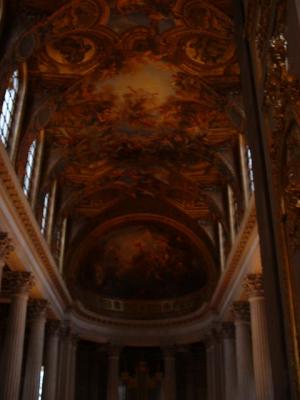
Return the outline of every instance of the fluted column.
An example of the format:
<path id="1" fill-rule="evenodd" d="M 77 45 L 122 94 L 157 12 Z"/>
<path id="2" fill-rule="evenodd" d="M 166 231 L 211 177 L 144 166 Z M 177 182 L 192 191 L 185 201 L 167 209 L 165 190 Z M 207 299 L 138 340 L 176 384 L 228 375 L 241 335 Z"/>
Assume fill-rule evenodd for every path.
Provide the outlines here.
<path id="1" fill-rule="evenodd" d="M 55 399 L 58 400 L 65 400 L 65 395 L 66 377 L 67 371 L 66 367 L 67 355 L 67 344 L 66 346 L 68 330 L 64 329 L 66 328 L 61 328 L 58 332 L 58 359 L 57 368 L 56 391 L 56 395 Z"/>
<path id="2" fill-rule="evenodd" d="M 245 282 L 245 285 L 249 295 L 251 321 L 253 357 L 256 394 L 256 400 L 270 400 L 274 398 L 273 388 L 272 373 L 268 335 L 265 306 L 264 291 L 263 289 L 262 274 L 249 274 Z"/>
<path id="3" fill-rule="evenodd" d="M 45 328 L 47 305 L 47 301 L 42 299 L 33 299 L 29 301 L 28 313 L 30 330 L 29 335 L 28 347 L 25 368 L 24 384 L 23 387 L 22 400 L 38 400 L 39 391 L 40 375 L 43 356 L 44 340 Z"/>
<path id="4" fill-rule="evenodd" d="M 45 350 L 45 356 L 44 369 L 45 367 L 43 386 L 43 400 L 55 400 L 56 396 L 57 373 L 58 361 L 59 330 L 60 325 L 59 321 L 53 321 L 48 322 L 47 327 L 47 336 Z"/>
<path id="5" fill-rule="evenodd" d="M 76 379 L 76 370 L 77 352 L 78 336 L 74 334 L 73 334 L 71 342 L 71 347 L 70 364 L 70 368 L 69 385 L 70 389 L 69 390 L 69 400 L 73 400 L 75 399 Z"/>
<path id="6" fill-rule="evenodd" d="M 221 325 L 218 324 L 215 329 L 214 332 L 213 339 L 214 337 L 214 356 L 215 360 L 214 363 L 215 373 L 216 389 L 215 387 L 216 393 L 216 399 L 219 400 L 224 400 L 225 394 L 225 383 L 224 370 L 225 369 L 218 367 L 224 365 L 224 360 L 223 347 L 221 329 Z"/>
<path id="7" fill-rule="evenodd" d="M 1 291 L 2 285 L 2 281 L 3 269 L 5 265 L 7 258 L 9 255 L 13 250 L 13 246 L 11 240 L 6 232 L 0 232 L 0 293 Z"/>
<path id="8" fill-rule="evenodd" d="M 118 347 L 112 346 L 109 348 L 108 357 L 108 381 L 107 400 L 118 400 L 118 395 L 119 375 L 119 362 L 120 350 Z"/>
<path id="9" fill-rule="evenodd" d="M 207 386 L 207 399 L 210 400 L 215 400 L 216 396 L 215 388 L 216 386 L 215 377 L 214 356 L 214 341 L 211 334 L 207 334 L 205 337 L 206 358 Z"/>
<path id="10" fill-rule="evenodd" d="M 164 377 L 164 400 L 176 400 L 176 378 L 175 355 L 175 348 L 173 347 L 163 348 L 164 362 L 164 368 L 165 372 Z"/>
<path id="11" fill-rule="evenodd" d="M 18 400 L 19 398 L 21 374 L 23 355 L 24 340 L 27 306 L 29 291 L 33 284 L 33 278 L 30 272 L 14 272 L 6 275 L 5 279 L 8 279 L 8 286 L 14 291 L 11 300 L 8 324 L 5 339 L 3 363 L 3 370 L 1 378 L 0 391 L 0 400 Z"/>
<path id="12" fill-rule="evenodd" d="M 72 376 L 73 366 L 72 368 L 73 354 L 73 346 L 74 334 L 70 328 L 66 328 L 63 333 L 61 345 L 60 373 L 61 372 L 59 393 L 58 400 L 70 400 L 73 392 L 72 384 L 73 384 Z"/>
<path id="13" fill-rule="evenodd" d="M 230 322 L 226 322 L 222 324 L 223 349 L 224 359 L 224 365 L 225 387 L 225 400 L 234 400 L 236 395 L 237 379 L 236 359 L 235 346 L 235 342 L 234 325 Z"/>
<path id="14" fill-rule="evenodd" d="M 251 339 L 249 317 L 249 303 L 241 301 L 233 303 L 233 312 L 235 319 L 236 347 L 237 371 L 238 384 L 237 399 L 240 400 L 254 400 L 254 380 L 253 367 L 252 354 Z"/>

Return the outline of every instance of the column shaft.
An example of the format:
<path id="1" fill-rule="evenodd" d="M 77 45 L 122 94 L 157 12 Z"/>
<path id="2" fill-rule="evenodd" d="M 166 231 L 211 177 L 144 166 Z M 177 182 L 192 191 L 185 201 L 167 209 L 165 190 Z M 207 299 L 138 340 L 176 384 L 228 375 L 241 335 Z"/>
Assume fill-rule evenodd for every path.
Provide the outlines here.
<path id="1" fill-rule="evenodd" d="M 118 396 L 119 376 L 119 349 L 117 348 L 111 348 L 109 351 L 108 360 L 109 364 L 108 369 L 108 381 L 107 400 L 118 400 Z"/>
<path id="2" fill-rule="evenodd" d="M 23 387 L 22 400 L 38 400 L 39 392 L 40 375 L 41 371 L 43 355 L 46 314 L 45 316 L 47 302 L 43 300 L 33 300 L 29 305 L 30 330 L 25 370 L 24 383 Z"/>
<path id="3" fill-rule="evenodd" d="M 76 371 L 77 351 L 77 337 L 73 336 L 71 351 L 70 364 L 71 362 L 70 368 L 69 387 L 70 387 L 69 396 L 69 400 L 73 400 L 75 399 L 76 379 Z"/>
<path id="4" fill-rule="evenodd" d="M 10 313 L 6 335 L 5 340 L 3 362 L 3 372 L 1 388 L 1 393 L 0 400 L 18 400 L 19 396 L 20 386 L 21 372 L 23 356 L 24 339 L 27 307 L 28 294 L 19 294 L 13 296 L 10 308 Z"/>
<path id="5" fill-rule="evenodd" d="M 272 372 L 268 333 L 266 317 L 264 294 L 261 274 L 249 274 L 245 282 L 245 286 L 248 291 L 249 295 L 251 321 L 253 357 L 256 394 L 256 400 L 272 400 L 274 397 L 273 387 Z"/>
<path id="6" fill-rule="evenodd" d="M 249 315 L 249 307 L 247 302 L 239 302 L 235 304 L 235 310 L 236 318 L 235 323 L 236 345 L 237 374 L 238 386 L 238 400 L 254 400 L 254 379 L 252 355 L 251 343 L 250 326 L 248 321 Z"/>
<path id="7" fill-rule="evenodd" d="M 207 375 L 207 399 L 209 400 L 213 400 L 214 398 L 214 388 L 213 369 L 213 348 L 212 344 L 210 340 L 207 340 L 206 345 L 206 355 Z"/>
<path id="8" fill-rule="evenodd" d="M 59 326 L 54 320 L 49 327 L 48 332 L 46 344 L 45 358 L 45 362 L 44 364 L 45 370 L 43 386 L 43 400 L 55 400 L 56 396 L 57 379 L 58 363 L 58 352 L 59 338 L 58 334 Z"/>
<path id="9" fill-rule="evenodd" d="M 164 366 L 165 370 L 164 385 L 164 400 L 176 400 L 176 375 L 175 358 L 175 354 L 173 349 L 166 349 L 164 352 Z"/>
<path id="10" fill-rule="evenodd" d="M 7 274 L 6 278 L 9 286 L 15 293 L 11 299 L 8 324 L 5 337 L 3 360 L 3 370 L 1 378 L 0 391 L 0 400 L 18 400 L 19 398 L 21 375 L 23 355 L 25 328 L 28 297 L 28 293 L 33 283 L 33 279 L 31 274 L 27 272 L 15 272 Z"/>
<path id="11" fill-rule="evenodd" d="M 234 329 L 233 324 L 229 323 L 225 323 L 223 326 L 223 339 L 224 361 L 224 365 L 225 387 L 225 396 L 224 396 L 226 400 L 234 400 L 236 396 L 237 377 L 236 364 L 235 342 L 234 333 Z"/>

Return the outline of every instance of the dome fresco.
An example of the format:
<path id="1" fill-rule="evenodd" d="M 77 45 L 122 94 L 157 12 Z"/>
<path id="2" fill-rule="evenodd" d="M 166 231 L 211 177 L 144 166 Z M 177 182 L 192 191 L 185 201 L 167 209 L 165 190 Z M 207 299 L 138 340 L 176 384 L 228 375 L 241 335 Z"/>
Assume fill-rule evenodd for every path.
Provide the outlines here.
<path id="1" fill-rule="evenodd" d="M 185 295 L 201 289 L 206 283 L 207 277 L 199 251 L 180 233 L 167 228 L 162 225 L 144 224 L 137 223 L 122 227 L 109 232 L 99 239 L 92 248 L 89 256 L 80 271 L 78 283 L 96 292 L 101 296 L 126 299 L 155 299 L 172 298 Z"/>

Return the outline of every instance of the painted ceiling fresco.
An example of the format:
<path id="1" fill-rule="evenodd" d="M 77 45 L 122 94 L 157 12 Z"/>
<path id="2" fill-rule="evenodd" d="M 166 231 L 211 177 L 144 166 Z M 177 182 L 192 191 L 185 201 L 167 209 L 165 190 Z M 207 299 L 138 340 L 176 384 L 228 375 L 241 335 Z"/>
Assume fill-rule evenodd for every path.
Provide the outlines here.
<path id="1" fill-rule="evenodd" d="M 39 0 L 24 0 L 32 13 L 45 12 L 45 17 L 25 32 L 17 44 L 15 51 L 19 58 L 27 60 L 32 91 L 32 116 L 28 123 L 27 138 L 44 128 L 47 141 L 49 168 L 43 182 L 44 188 L 54 176 L 62 187 L 60 214 L 73 220 L 74 232 L 74 246 L 87 233 L 114 215 L 130 214 L 141 207 L 153 213 L 153 204 L 159 204 L 161 215 L 173 213 L 174 220 L 179 217 L 190 229 L 197 225 L 217 253 L 216 223 L 221 220 L 226 235 L 228 227 L 224 195 L 226 183 L 230 182 L 239 197 L 238 185 L 234 171 L 234 155 L 239 127 L 239 69 L 235 50 L 231 1 L 171 0 L 91 0 L 56 2 L 52 9 Z M 159 298 L 186 294 L 201 288 L 206 280 L 198 266 L 194 252 L 188 250 L 188 244 L 180 244 L 175 237 L 146 224 L 126 228 L 121 228 L 102 238 L 99 243 L 101 250 L 96 264 L 90 264 L 91 272 L 85 279 L 102 295 L 121 297 Z M 110 285 L 113 280 L 115 284 L 113 291 Z"/>
<path id="2" fill-rule="evenodd" d="M 205 286 L 207 279 L 203 258 L 197 249 L 181 234 L 162 225 L 146 224 L 132 224 L 118 228 L 105 234 L 95 244 L 80 271 L 77 284 L 84 283 L 88 289 L 101 293 L 104 297 L 127 299 L 154 299 L 173 298 L 195 292 Z"/>

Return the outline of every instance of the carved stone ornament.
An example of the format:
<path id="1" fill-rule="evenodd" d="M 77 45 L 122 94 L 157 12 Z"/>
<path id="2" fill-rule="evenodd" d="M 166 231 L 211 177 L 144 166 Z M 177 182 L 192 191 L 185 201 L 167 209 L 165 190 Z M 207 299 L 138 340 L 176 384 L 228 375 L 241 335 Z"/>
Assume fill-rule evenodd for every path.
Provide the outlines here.
<path id="1" fill-rule="evenodd" d="M 6 232 L 0 232 L 0 262 L 6 260 L 8 256 L 14 249 L 13 245 L 11 240 Z"/>
<path id="2" fill-rule="evenodd" d="M 48 301 L 44 299 L 30 299 L 28 303 L 28 316 L 31 321 L 44 317 L 45 317 L 47 309 Z"/>
<path id="3" fill-rule="evenodd" d="M 263 297 L 264 295 L 263 281 L 262 274 L 249 274 L 245 280 L 244 285 L 244 286 L 247 291 L 249 295 L 249 298 L 258 297 Z"/>
<path id="4" fill-rule="evenodd" d="M 51 320 L 47 322 L 47 334 L 50 336 L 54 336 L 59 334 L 60 332 L 61 326 L 61 322 L 57 320 Z"/>
<path id="5" fill-rule="evenodd" d="M 235 334 L 234 324 L 233 323 L 228 321 L 229 322 L 223 322 L 222 324 L 221 331 L 223 339 L 230 339 L 234 338 Z"/>
<path id="6" fill-rule="evenodd" d="M 235 319 L 235 321 L 240 321 L 249 322 L 250 318 L 250 316 L 249 303 L 245 301 L 237 301 L 233 303 L 232 310 L 233 315 Z"/>
<path id="7" fill-rule="evenodd" d="M 31 272 L 20 271 L 10 272 L 12 271 L 8 271 L 4 274 L 3 285 L 6 289 L 7 287 L 7 291 L 13 294 L 16 294 L 29 293 L 29 292 L 33 286 L 34 282 L 34 278 Z"/>

